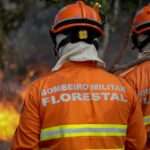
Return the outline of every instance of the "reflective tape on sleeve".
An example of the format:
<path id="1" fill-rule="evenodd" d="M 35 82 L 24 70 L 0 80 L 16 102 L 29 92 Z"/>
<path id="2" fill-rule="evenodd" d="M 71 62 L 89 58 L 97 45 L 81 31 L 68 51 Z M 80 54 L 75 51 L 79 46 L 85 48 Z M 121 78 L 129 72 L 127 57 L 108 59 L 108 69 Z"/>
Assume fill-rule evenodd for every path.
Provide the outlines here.
<path id="1" fill-rule="evenodd" d="M 50 140 L 62 138 L 71 137 L 93 136 L 100 136 L 98 137 L 105 136 L 126 136 L 127 126 L 128 125 L 116 124 L 72 124 L 68 125 L 64 125 L 56 126 L 48 128 L 45 128 L 41 130 L 40 139 L 41 141 L 45 141 Z"/>
<path id="2" fill-rule="evenodd" d="M 144 124 L 146 125 L 150 125 L 150 116 L 144 116 Z"/>

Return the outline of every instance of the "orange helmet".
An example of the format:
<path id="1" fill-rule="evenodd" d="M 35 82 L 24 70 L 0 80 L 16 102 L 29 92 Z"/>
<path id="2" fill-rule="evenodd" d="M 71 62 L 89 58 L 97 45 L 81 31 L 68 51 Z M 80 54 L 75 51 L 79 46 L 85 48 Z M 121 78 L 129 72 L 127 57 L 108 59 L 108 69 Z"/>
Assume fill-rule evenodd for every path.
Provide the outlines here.
<path id="1" fill-rule="evenodd" d="M 67 29 L 69 29 L 73 27 L 87 27 L 95 29 L 95 31 L 101 35 L 103 35 L 103 22 L 102 18 L 97 11 L 93 8 L 85 4 L 83 1 L 79 0 L 78 1 L 72 4 L 70 4 L 61 9 L 56 16 L 54 21 L 54 25 L 53 25 L 51 30 L 49 31 L 53 34 L 56 34 L 62 32 Z"/>
<path id="2" fill-rule="evenodd" d="M 150 30 L 150 4 L 148 4 L 148 5 L 144 7 L 140 10 L 138 11 L 133 21 L 132 29 L 132 33 L 134 33 L 139 34 L 147 31 Z"/>
<path id="3" fill-rule="evenodd" d="M 135 16 L 134 20 L 133 18 L 133 23 L 131 31 L 131 35 L 132 41 L 134 45 L 133 49 L 134 48 L 138 48 L 140 52 L 142 52 L 144 47 L 149 43 L 150 39 L 150 4 L 149 4 L 145 6 L 140 10 L 139 10 Z M 144 35 L 143 37 L 146 39 L 141 40 L 142 35 Z"/>

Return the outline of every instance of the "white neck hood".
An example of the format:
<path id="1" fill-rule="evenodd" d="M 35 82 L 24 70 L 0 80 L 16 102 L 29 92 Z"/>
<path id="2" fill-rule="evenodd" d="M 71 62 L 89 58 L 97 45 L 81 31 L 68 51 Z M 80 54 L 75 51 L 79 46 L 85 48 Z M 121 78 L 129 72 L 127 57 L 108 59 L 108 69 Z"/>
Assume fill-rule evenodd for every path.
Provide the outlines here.
<path id="1" fill-rule="evenodd" d="M 74 44 L 70 43 L 69 43 L 64 46 L 60 48 L 59 53 L 60 58 L 59 59 L 56 64 L 52 69 L 52 71 L 56 71 L 60 69 L 63 65 L 65 62 L 70 61 L 79 62 L 92 61 L 96 61 L 99 66 L 101 67 L 105 67 L 105 64 L 103 60 L 102 60 L 98 57 L 98 53 L 94 45 L 90 44 L 80 41 L 81 42 L 73 43 Z"/>

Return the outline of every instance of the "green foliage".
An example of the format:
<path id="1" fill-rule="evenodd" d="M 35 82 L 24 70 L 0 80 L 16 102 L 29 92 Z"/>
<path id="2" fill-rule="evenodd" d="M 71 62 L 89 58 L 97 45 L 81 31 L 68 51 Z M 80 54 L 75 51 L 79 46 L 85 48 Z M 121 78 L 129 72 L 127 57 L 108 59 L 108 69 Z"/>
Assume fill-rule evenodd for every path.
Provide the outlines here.
<path id="1" fill-rule="evenodd" d="M 14 5 L 6 6 L 5 5 L 1 0 L 0 3 L 0 66 L 3 66 L 3 58 L 6 52 L 5 48 L 4 50 L 5 40 L 6 38 L 11 31 L 16 29 L 20 27 L 22 22 L 23 22 L 24 18 L 24 14 L 25 10 L 24 3 L 19 3 L 19 1 L 17 0 L 12 4 Z M 12 6 L 14 7 L 11 7 Z"/>
<path id="2" fill-rule="evenodd" d="M 6 34 L 7 34 L 12 30 L 17 29 L 15 28 L 20 27 L 21 24 L 24 19 L 24 10 L 22 5 L 16 5 L 16 8 L 14 9 L 7 9 L 3 7 L 5 6 L 1 5 L 0 6 L 0 18 L 1 22 L 0 27 L 2 31 Z"/>

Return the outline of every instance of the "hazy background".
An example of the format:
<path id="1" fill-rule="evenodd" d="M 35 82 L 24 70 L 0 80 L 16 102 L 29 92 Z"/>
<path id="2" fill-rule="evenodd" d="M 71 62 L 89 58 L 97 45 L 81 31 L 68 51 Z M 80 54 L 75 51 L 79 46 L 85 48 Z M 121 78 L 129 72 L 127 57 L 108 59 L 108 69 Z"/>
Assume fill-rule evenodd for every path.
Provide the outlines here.
<path id="1" fill-rule="evenodd" d="M 11 143 L 11 139 L 17 123 L 18 123 L 19 113 L 22 102 L 20 99 L 21 93 L 27 85 L 37 78 L 47 73 L 50 69 L 55 63 L 56 59 L 53 53 L 53 45 L 48 32 L 53 22 L 54 17 L 58 10 L 65 5 L 73 1 L 74 0 L 4 0 L 0 0 L 0 98 L 0 150 L 5 150 L 9 149 L 9 144 Z M 130 30 L 133 17 L 136 11 L 150 1 L 148 0 L 94 0 L 87 0 L 87 3 L 92 4 L 96 2 L 100 2 L 102 6 L 101 11 L 105 16 L 106 24 L 105 22 L 106 38 L 103 47 L 104 59 L 106 62 L 108 67 L 110 68 L 116 64 L 125 64 L 132 61 L 136 58 L 137 52 L 132 50 L 131 49 L 132 45 L 130 39 Z"/>

